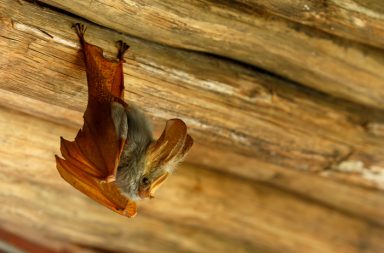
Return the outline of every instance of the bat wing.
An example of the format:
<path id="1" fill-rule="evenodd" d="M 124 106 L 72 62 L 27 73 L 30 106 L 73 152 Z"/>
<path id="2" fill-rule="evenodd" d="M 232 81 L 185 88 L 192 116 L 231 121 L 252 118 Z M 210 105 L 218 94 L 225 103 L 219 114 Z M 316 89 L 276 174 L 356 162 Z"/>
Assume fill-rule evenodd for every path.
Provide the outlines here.
<path id="1" fill-rule="evenodd" d="M 109 60 L 103 57 L 102 49 L 96 46 L 89 44 L 79 35 L 83 50 L 86 69 L 88 86 L 88 104 L 84 116 L 84 125 L 79 131 L 73 142 L 61 138 L 61 152 L 64 159 L 56 157 L 57 168 L 61 176 L 74 187 L 98 202 L 119 213 L 130 217 L 136 214 L 136 204 L 132 201 L 122 195 L 118 187 L 114 182 L 121 153 L 126 142 L 126 137 L 119 135 L 112 117 L 112 103 L 116 102 L 125 107 L 127 106 L 123 101 L 123 72 L 122 67 L 123 59 L 117 62 Z"/>
<path id="2" fill-rule="evenodd" d="M 83 155 L 83 159 L 87 159 L 98 171 L 100 179 L 114 179 L 122 150 L 126 140 L 118 135 L 112 116 L 112 102 L 119 102 L 123 107 L 128 106 L 122 101 L 124 85 L 123 80 L 122 59 L 118 62 L 107 59 L 103 57 L 102 49 L 96 46 L 89 44 L 81 39 L 87 75 L 88 91 L 88 104 L 84 116 L 84 124 L 75 139 L 78 148 Z"/>
<path id="3" fill-rule="evenodd" d="M 78 167 L 67 160 L 62 159 L 56 156 L 56 160 L 57 168 L 59 172 L 63 179 L 64 179 L 74 187 L 85 194 L 92 199 L 120 214 L 128 217 L 132 217 L 136 215 L 136 203 L 121 195 L 120 191 L 117 186 L 115 182 L 110 182 L 102 181 L 90 175 L 82 169 L 84 167 Z"/>

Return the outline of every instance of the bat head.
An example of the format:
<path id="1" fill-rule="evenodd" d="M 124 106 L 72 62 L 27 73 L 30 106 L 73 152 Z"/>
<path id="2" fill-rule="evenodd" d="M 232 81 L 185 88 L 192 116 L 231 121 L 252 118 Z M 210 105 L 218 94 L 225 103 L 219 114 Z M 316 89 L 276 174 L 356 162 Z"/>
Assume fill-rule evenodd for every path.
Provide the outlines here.
<path id="1" fill-rule="evenodd" d="M 145 163 L 143 172 L 140 179 L 138 187 L 138 196 L 141 198 L 152 198 L 155 192 L 167 178 L 179 162 L 181 162 L 186 155 L 193 144 L 193 140 L 190 135 L 187 134 L 187 128 L 184 122 L 179 119 L 172 119 L 167 121 L 164 131 L 157 141 L 151 143 L 147 150 Z"/>

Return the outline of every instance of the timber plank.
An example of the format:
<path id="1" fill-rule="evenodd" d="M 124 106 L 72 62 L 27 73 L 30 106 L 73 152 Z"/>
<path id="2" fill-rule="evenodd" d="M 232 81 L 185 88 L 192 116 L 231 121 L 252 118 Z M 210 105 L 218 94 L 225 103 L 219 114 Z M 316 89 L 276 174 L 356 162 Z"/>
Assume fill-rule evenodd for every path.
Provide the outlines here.
<path id="1" fill-rule="evenodd" d="M 381 0 L 335 0 L 319 1 L 297 0 L 288 1 L 280 0 L 249 0 L 247 1 L 242 1 L 244 12 L 246 7 L 253 7 L 261 10 L 267 14 L 276 16 L 301 24 L 303 28 L 308 28 L 314 30 L 318 29 L 342 38 L 346 38 L 361 43 L 384 49 L 384 41 L 381 39 L 384 35 L 384 8 Z M 229 6 L 234 3 L 226 2 Z"/>
<path id="2" fill-rule="evenodd" d="M 112 56 L 115 49 L 112 42 L 123 38 L 131 44 L 133 49 L 128 55 L 125 73 L 127 91 L 126 98 L 142 107 L 150 115 L 156 119 L 155 124 L 160 125 L 166 118 L 181 117 L 188 123 L 198 143 L 218 147 L 229 152 L 286 167 L 319 172 L 336 167 L 350 157 L 367 164 L 363 171 L 351 180 L 349 176 L 345 179 L 359 184 L 376 187 L 382 187 L 381 179 L 370 172 L 371 168 L 383 170 L 383 137 L 372 134 L 362 126 L 368 119 L 372 124 L 382 119 L 381 113 L 325 98 L 317 93 L 301 91 L 291 84 L 233 63 L 189 52 L 172 49 L 121 35 L 89 24 L 88 40 L 106 49 L 106 54 Z M 65 107 L 80 112 L 84 110 L 86 102 L 85 72 L 78 50 L 77 38 L 70 26 L 78 20 L 26 3 L 20 8 L 12 8 L 2 14 L 2 33 L 2 72 L 0 88 L 60 107 Z M 70 116 L 47 113 L 50 117 L 61 118 L 62 122 Z M 250 177 L 257 173 L 255 169 L 246 171 Z M 212 159 L 206 159 L 212 164 L 217 163 Z M 369 177 L 365 176 L 366 172 L 371 173 Z M 3 7 L 10 6 L 3 3 Z"/>
<path id="3" fill-rule="evenodd" d="M 10 110 L 0 109 L 1 146 L 0 201 L 8 204 L 0 208 L 0 221 L 14 226 L 34 228 L 36 232 L 49 235 L 58 240 L 65 238 L 75 244 L 91 245 L 109 250 L 159 252 L 203 252 L 315 252 L 380 252 L 384 250 L 382 240 L 384 229 L 358 218 L 354 218 L 329 208 L 259 183 L 226 174 L 188 165 L 181 166 L 159 192 L 157 198 L 152 201 L 142 201 L 139 206 L 139 215 L 133 219 L 120 216 L 97 204 L 75 190 L 61 179 L 56 171 L 53 156 L 59 149 L 57 136 L 63 135 L 67 138 L 77 133 L 77 128 L 67 127 Z"/>
<path id="4" fill-rule="evenodd" d="M 61 0 L 42 0 L 41 2 L 57 7 L 101 25 L 122 32 L 175 47 L 211 53 L 230 58 L 256 66 L 327 94 L 384 110 L 384 74 L 382 70 L 384 65 L 384 52 L 382 48 L 383 26 L 383 12 L 378 0 L 367 3 L 352 0 L 344 1 L 306 1 L 302 0 L 292 1 L 232 1 L 194 1 L 152 0 L 144 1 L 140 0 L 118 1 L 109 0 L 91 1 Z M 364 44 L 371 42 L 380 49 Z"/>
<path id="5" fill-rule="evenodd" d="M 194 147 L 191 152 L 187 157 L 186 162 L 192 164 L 209 168 L 216 171 L 225 172 L 235 177 L 245 178 L 249 180 L 262 183 L 296 195 L 301 198 L 321 204 L 350 216 L 365 220 L 369 223 L 378 225 L 384 227 L 384 194 L 380 191 L 363 188 L 322 177 L 315 175 L 292 170 L 269 163 L 263 162 L 258 159 L 237 154 L 230 150 L 215 146 L 210 146 L 205 143 L 195 143 Z M 16 110 L 49 122 L 78 129 L 83 125 L 82 113 L 47 103 L 10 92 L 0 90 L 1 105 L 9 110 Z M 162 124 L 155 124 L 155 131 L 159 137 L 163 128 Z M 73 138 L 73 136 L 65 136 L 69 139 Z"/>

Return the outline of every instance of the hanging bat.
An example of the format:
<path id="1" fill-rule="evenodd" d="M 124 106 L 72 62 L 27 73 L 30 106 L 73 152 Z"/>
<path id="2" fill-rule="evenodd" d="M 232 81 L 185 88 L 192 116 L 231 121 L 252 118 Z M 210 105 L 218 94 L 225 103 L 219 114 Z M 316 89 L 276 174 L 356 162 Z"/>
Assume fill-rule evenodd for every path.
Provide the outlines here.
<path id="1" fill-rule="evenodd" d="M 85 62 L 88 87 L 88 102 L 84 117 L 84 123 L 73 142 L 61 138 L 61 153 L 64 159 L 56 157 L 56 163 L 59 173 L 68 183 L 94 200 L 120 214 L 132 218 L 136 213 L 136 201 L 145 198 L 152 198 L 155 191 L 164 182 L 175 167 L 185 156 L 193 144 L 193 139 L 187 133 L 187 128 L 184 122 L 179 119 L 168 120 L 164 130 L 158 140 L 153 139 L 150 125 L 144 114 L 137 107 L 123 101 L 124 84 L 123 77 L 123 57 L 129 46 L 123 42 L 119 43 L 118 60 L 114 61 L 104 58 L 102 49 L 85 41 L 84 36 L 86 28 L 83 24 L 74 24 L 79 38 Z"/>

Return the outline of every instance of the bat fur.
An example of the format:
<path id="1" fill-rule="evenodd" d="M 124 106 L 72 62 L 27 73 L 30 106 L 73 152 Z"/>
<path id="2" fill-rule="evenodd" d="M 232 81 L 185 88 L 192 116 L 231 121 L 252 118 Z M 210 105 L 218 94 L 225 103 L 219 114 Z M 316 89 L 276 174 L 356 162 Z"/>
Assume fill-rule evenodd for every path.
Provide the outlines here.
<path id="1" fill-rule="evenodd" d="M 148 120 L 144 114 L 140 109 L 133 105 L 129 105 L 126 109 L 121 104 L 114 102 L 112 105 L 112 115 L 116 130 L 120 137 L 127 137 L 128 141 L 125 145 L 121 156 L 116 178 L 116 182 L 123 194 L 133 200 L 139 200 L 138 191 L 139 185 L 143 176 L 147 149 L 153 140 L 151 126 Z"/>

